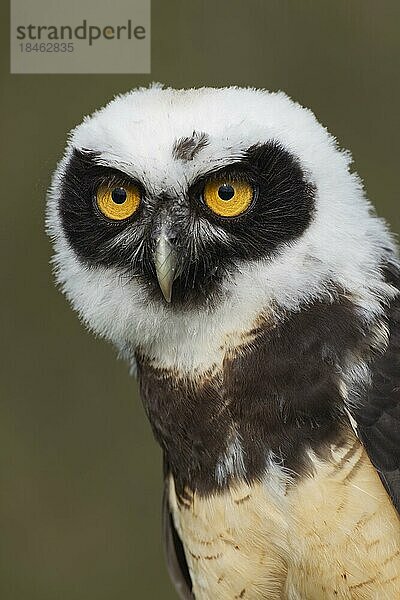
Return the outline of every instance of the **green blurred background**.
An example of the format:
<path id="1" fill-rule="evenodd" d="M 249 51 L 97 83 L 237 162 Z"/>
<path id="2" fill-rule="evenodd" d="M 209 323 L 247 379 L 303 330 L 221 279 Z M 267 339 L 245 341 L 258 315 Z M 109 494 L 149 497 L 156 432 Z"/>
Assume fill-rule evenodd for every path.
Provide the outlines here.
<path id="1" fill-rule="evenodd" d="M 62 152 L 68 130 L 89 113 L 119 93 L 155 80 L 174 86 L 250 85 L 283 90 L 311 109 L 345 147 L 352 149 L 356 166 L 379 213 L 390 221 L 395 231 L 400 231 L 400 214 L 398 209 L 400 53 L 400 2 L 375 0 L 255 1 L 152 0 L 152 72 L 150 76 L 76 75 L 9 75 L 8 8 L 2 2 L 1 107 L 2 256 L 1 327 L 2 336 L 0 416 L 0 599 L 5 600 L 112 600 L 175 598 L 164 567 L 160 538 L 161 460 L 138 397 L 135 381 L 128 376 L 127 366 L 116 360 L 113 349 L 86 333 L 60 293 L 54 288 L 49 263 L 51 249 L 43 231 L 45 192 L 51 173 Z"/>

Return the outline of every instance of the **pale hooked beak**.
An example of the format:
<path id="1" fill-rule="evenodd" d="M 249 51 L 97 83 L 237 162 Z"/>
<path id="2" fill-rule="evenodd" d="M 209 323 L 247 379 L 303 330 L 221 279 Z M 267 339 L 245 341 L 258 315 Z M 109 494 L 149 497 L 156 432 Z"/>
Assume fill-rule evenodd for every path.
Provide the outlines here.
<path id="1" fill-rule="evenodd" d="M 169 304 L 171 301 L 173 283 L 177 275 L 177 253 L 167 234 L 167 227 L 163 224 L 158 236 L 157 236 L 155 249 L 153 253 L 153 258 L 159 285 L 165 299 Z"/>

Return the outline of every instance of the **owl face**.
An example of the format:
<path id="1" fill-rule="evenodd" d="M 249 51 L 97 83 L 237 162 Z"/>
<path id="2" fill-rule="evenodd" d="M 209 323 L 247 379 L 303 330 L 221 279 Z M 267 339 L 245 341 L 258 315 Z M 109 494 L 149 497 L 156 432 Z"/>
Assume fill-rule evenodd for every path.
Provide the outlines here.
<path id="1" fill-rule="evenodd" d="M 122 95 L 84 121 L 70 135 L 66 151 L 54 175 L 48 198 L 47 227 L 55 248 L 54 262 L 57 280 L 89 328 L 113 341 L 124 352 L 143 346 L 169 363 L 191 361 L 197 343 L 199 364 L 208 366 L 221 358 L 219 352 L 231 332 L 250 331 L 259 315 L 274 311 L 295 310 L 310 301 L 331 295 L 333 289 L 344 289 L 359 299 L 359 305 L 373 312 L 378 307 L 376 286 L 380 285 L 375 266 L 384 260 L 383 254 L 394 249 L 382 222 L 373 217 L 358 177 L 349 171 L 350 155 L 337 149 L 335 141 L 310 113 L 283 94 L 240 88 L 175 90 L 154 86 Z"/>
<path id="2" fill-rule="evenodd" d="M 238 155 L 227 156 L 223 166 L 210 165 L 186 181 L 154 193 L 138 175 L 102 164 L 100 153 L 93 150 L 74 150 L 63 175 L 60 198 L 60 214 L 62 226 L 69 243 L 81 261 L 89 268 L 103 267 L 117 269 L 125 281 L 136 280 L 156 300 L 182 306 L 209 304 L 219 298 L 225 278 L 233 277 L 240 263 L 270 258 L 284 244 L 290 243 L 302 234 L 311 221 L 314 205 L 314 187 L 307 180 L 297 159 L 276 141 L 271 141 L 252 146 Z M 178 161 L 182 167 L 213 144 L 206 134 L 194 132 L 189 138 L 178 137 L 171 148 L 171 163 Z"/>

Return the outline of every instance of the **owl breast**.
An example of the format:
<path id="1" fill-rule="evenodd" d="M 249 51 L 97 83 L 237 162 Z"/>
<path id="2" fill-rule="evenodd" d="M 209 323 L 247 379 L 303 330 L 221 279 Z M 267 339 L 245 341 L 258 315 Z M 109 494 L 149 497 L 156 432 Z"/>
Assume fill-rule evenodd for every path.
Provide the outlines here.
<path id="1" fill-rule="evenodd" d="M 187 490 L 183 498 L 177 495 L 172 476 L 169 481 L 169 502 L 175 525 L 183 544 L 196 599 L 210 600 L 216 598 L 278 599 L 282 598 L 316 600 L 324 598 L 361 599 L 382 598 L 397 599 L 400 592 L 400 522 L 374 469 L 359 442 L 352 436 L 342 448 L 332 448 L 331 459 L 323 462 L 313 457 L 314 474 L 304 478 L 296 484 L 284 484 L 279 491 L 271 480 L 250 484 L 242 483 L 231 486 L 224 492 L 203 497 Z"/>
<path id="2" fill-rule="evenodd" d="M 334 304 L 322 301 L 317 302 L 306 310 L 288 315 L 281 324 L 261 315 L 245 334 L 229 336 L 220 358 L 207 369 L 184 371 L 173 365 L 161 366 L 144 353 L 137 353 L 138 373 L 142 398 L 156 438 L 162 447 L 179 494 L 186 488 L 203 493 L 211 493 L 244 478 L 248 481 L 260 480 L 276 461 L 294 474 L 310 473 L 311 465 L 307 451 L 311 449 L 319 456 L 326 455 L 332 443 L 338 445 L 346 438 L 350 425 L 343 409 L 342 383 L 338 376 L 338 364 L 344 364 L 349 348 L 356 347 L 364 335 L 349 301 L 344 299 Z M 320 335 L 322 329 L 330 332 L 329 340 Z M 339 330 L 332 325 L 338 322 L 343 324 Z M 209 346 L 213 341 L 210 334 Z"/>
<path id="3" fill-rule="evenodd" d="M 161 367 L 144 355 L 137 355 L 141 393 L 155 435 L 163 450 L 168 481 L 169 509 L 182 544 L 196 599 L 267 598 L 309 599 L 334 598 L 381 598 L 384 590 L 387 598 L 398 598 L 400 591 L 400 521 L 375 469 L 354 433 L 344 408 L 343 377 L 349 355 L 361 360 L 369 351 L 368 336 L 351 300 L 339 296 L 336 302 L 319 301 L 300 312 L 288 314 L 277 324 L 261 318 L 237 344 L 226 347 L 221 361 L 208 370 L 188 373 L 178 369 Z"/>

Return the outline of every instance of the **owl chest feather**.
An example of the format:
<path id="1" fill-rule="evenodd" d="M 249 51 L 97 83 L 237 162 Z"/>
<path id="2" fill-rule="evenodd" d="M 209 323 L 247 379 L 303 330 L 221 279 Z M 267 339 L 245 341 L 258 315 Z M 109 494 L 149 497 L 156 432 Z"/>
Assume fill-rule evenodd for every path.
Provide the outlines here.
<path id="1" fill-rule="evenodd" d="M 169 486 L 170 507 L 177 531 L 182 539 L 196 599 L 269 598 L 280 598 L 318 600 L 322 598 L 362 599 L 379 598 L 395 599 L 400 595 L 400 521 L 371 463 L 357 440 L 350 438 L 342 448 L 332 448 L 331 459 L 327 461 L 314 460 L 314 474 L 301 479 L 296 485 L 284 485 L 279 493 L 267 480 L 250 484 L 239 482 L 220 493 L 203 497 L 195 493 L 187 493 L 184 499 L 178 498 L 172 477 Z"/>
<path id="2" fill-rule="evenodd" d="M 339 374 L 344 371 L 348 357 L 365 344 L 365 336 L 350 303 L 343 300 L 333 304 L 316 303 L 305 311 L 291 315 L 283 324 L 272 326 L 264 321 L 235 347 L 227 349 L 220 363 L 197 373 L 182 373 L 178 369 L 161 367 L 141 353 L 137 357 L 142 398 L 156 437 L 163 449 L 169 486 L 169 505 L 176 530 L 182 542 L 196 598 L 288 598 L 292 599 L 349 598 L 397 598 L 400 591 L 400 525 L 398 516 L 363 448 L 355 437 L 343 406 L 343 382 Z"/>
<path id="3" fill-rule="evenodd" d="M 327 306 L 321 302 L 302 312 L 293 314 L 281 325 L 272 324 L 265 319 L 260 319 L 257 325 L 241 338 L 240 343 L 225 348 L 220 361 L 201 371 L 183 372 L 173 366 L 160 366 L 144 353 L 137 353 L 138 373 L 142 398 L 156 438 L 163 449 L 178 492 L 186 488 L 203 492 L 212 492 L 227 486 L 238 477 L 251 481 L 262 478 L 271 462 L 276 462 L 295 473 L 307 472 L 311 466 L 306 450 L 311 449 L 320 456 L 328 452 L 331 443 L 338 443 L 345 437 L 349 424 L 344 409 L 338 369 L 348 351 L 362 336 L 350 305 L 345 302 Z M 336 322 L 343 322 L 339 332 L 331 325 Z M 324 328 L 331 338 L 320 334 Z"/>

